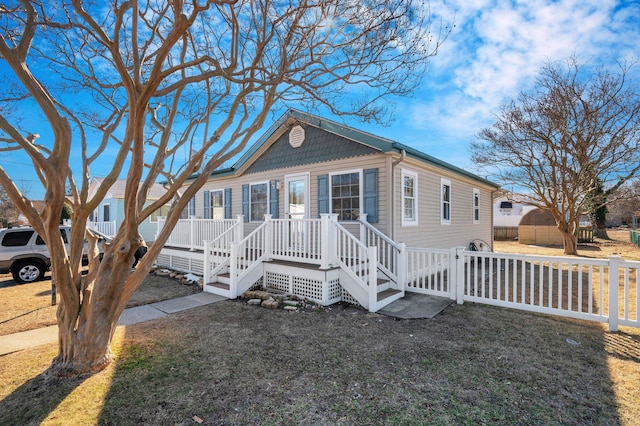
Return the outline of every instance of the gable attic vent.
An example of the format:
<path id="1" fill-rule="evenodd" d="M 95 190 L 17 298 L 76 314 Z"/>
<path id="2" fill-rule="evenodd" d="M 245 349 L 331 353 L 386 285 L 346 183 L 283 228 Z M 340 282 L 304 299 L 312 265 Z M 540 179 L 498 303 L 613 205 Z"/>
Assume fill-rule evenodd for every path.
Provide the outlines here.
<path id="1" fill-rule="evenodd" d="M 296 125 L 290 130 L 289 137 L 289 142 L 292 147 L 296 148 L 300 147 L 303 143 L 305 139 L 305 131 L 300 125 Z"/>

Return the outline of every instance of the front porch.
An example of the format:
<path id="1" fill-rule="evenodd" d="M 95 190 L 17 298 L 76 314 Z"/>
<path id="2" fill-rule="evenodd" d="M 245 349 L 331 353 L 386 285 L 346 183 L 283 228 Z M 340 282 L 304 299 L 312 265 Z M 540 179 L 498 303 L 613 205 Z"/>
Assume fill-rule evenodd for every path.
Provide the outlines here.
<path id="1" fill-rule="evenodd" d="M 339 223 L 336 215 L 325 214 L 319 219 L 275 219 L 265 214 L 265 221 L 256 229 L 245 237 L 243 216 L 233 220 L 216 221 L 196 219 L 185 220 L 178 224 L 158 259 L 158 265 L 203 275 L 204 291 L 235 299 L 250 288 L 259 284 L 268 289 L 276 289 L 326 305 L 344 301 L 361 305 L 373 313 L 404 296 L 409 291 L 454 298 L 447 283 L 450 250 L 407 249 L 403 244 L 394 242 L 366 221 L 366 214 L 357 221 L 346 224 Z"/>
<path id="2" fill-rule="evenodd" d="M 254 285 L 281 290 L 326 305 L 342 301 L 360 304 L 371 312 L 377 312 L 410 292 L 443 297 L 461 304 L 467 301 L 606 323 L 613 332 L 619 325 L 640 327 L 640 262 L 624 260 L 615 255 L 606 259 L 512 254 L 473 251 L 460 247 L 445 249 L 408 248 L 391 240 L 367 222 L 365 217 L 347 225 L 351 232 L 338 222 L 336 216 L 327 214 L 318 219 L 273 219 L 268 215 L 260 226 L 244 238 L 243 218 L 215 223 L 221 232 L 213 239 L 202 243 L 203 249 L 183 247 L 165 247 L 158 259 L 158 265 L 204 275 L 204 291 L 235 299 Z M 175 228 L 182 230 L 190 228 L 187 222 Z M 189 224 L 193 228 L 203 225 L 194 223 Z"/>

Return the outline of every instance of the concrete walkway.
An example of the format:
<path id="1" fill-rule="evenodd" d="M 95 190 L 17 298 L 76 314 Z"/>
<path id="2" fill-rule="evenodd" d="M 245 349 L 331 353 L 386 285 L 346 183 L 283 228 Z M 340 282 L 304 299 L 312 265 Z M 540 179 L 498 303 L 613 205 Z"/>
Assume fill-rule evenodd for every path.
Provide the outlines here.
<path id="1" fill-rule="evenodd" d="M 227 299 L 223 297 L 209 293 L 200 292 L 196 294 L 167 300 L 150 304 L 125 309 L 119 321 L 118 325 L 129 325 L 164 317 L 171 314 L 193 308 L 218 302 Z M 0 336 L 0 356 L 14 352 L 42 345 L 57 342 L 58 328 L 56 325 L 27 331 L 3 336 Z"/>
<path id="2" fill-rule="evenodd" d="M 431 319 L 437 315 L 454 302 L 453 300 L 446 298 L 409 292 L 406 292 L 404 297 L 395 301 L 378 311 L 378 313 L 400 319 Z"/>

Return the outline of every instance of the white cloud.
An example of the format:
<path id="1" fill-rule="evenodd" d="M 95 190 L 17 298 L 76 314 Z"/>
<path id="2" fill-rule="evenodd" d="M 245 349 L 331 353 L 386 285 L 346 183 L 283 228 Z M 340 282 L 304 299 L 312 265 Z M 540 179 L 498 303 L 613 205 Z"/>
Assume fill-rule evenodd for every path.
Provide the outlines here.
<path id="1" fill-rule="evenodd" d="M 406 106 L 416 129 L 438 128 L 445 133 L 450 133 L 453 126 L 459 126 L 461 134 L 469 134 L 468 127 L 479 126 L 474 133 L 490 124 L 492 112 L 496 112 L 505 100 L 516 97 L 519 91 L 530 87 L 541 67 L 548 61 L 564 60 L 575 53 L 581 60 L 609 64 L 624 56 L 639 52 L 639 6 L 622 5 L 610 0 L 565 0 L 501 1 L 493 2 L 481 0 L 470 2 L 459 0 L 447 2 L 432 3 L 432 11 L 446 18 L 455 15 L 456 27 L 438 55 L 433 60 L 431 69 L 423 90 L 417 95 L 423 98 Z"/>

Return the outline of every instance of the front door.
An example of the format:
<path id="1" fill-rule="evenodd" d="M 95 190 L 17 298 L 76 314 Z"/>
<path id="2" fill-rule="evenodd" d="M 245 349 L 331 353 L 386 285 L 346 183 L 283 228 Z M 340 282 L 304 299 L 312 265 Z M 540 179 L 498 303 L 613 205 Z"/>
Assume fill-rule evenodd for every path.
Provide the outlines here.
<path id="1" fill-rule="evenodd" d="M 308 243 L 305 239 L 308 234 L 305 231 L 308 225 L 305 220 L 309 217 L 308 206 L 308 198 L 309 178 L 308 174 L 285 176 L 285 183 L 286 188 L 285 199 L 286 218 L 293 219 L 290 223 L 288 239 L 290 248 L 298 250 L 304 250 Z"/>

